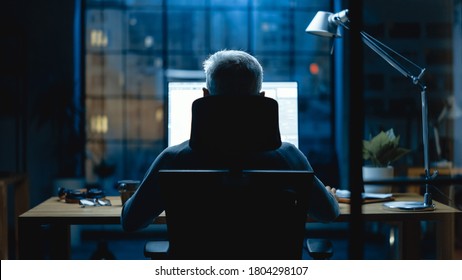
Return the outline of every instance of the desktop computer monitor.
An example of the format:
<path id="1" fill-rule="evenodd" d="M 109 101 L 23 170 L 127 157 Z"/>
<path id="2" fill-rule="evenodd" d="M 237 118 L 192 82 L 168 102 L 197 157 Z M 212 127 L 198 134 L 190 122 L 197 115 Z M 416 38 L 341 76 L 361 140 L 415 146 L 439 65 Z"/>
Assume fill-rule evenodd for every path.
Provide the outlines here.
<path id="1" fill-rule="evenodd" d="M 168 111 L 167 130 L 168 146 L 176 145 L 181 143 L 190 138 L 191 118 L 191 109 L 193 101 L 203 96 L 202 88 L 205 87 L 205 82 L 169 82 L 168 87 Z M 291 143 L 298 147 L 298 87 L 297 82 L 263 82 L 261 91 L 265 91 L 265 96 L 275 99 L 279 105 L 279 125 L 282 141 Z"/>

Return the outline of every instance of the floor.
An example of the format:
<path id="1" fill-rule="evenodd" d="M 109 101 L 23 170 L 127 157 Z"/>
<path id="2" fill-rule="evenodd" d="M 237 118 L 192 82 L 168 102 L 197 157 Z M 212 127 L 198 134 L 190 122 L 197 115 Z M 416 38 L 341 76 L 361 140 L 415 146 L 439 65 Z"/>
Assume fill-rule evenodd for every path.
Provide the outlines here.
<path id="1" fill-rule="evenodd" d="M 146 259 L 143 254 L 144 243 L 148 240 L 163 240 L 166 236 L 165 231 L 165 227 L 161 225 L 152 225 L 148 229 L 133 233 L 126 233 L 116 226 L 80 226 L 80 228 L 73 228 L 73 236 L 81 236 L 72 240 L 72 259 L 78 260 L 85 259 L 108 259 L 131 260 L 139 260 Z M 388 237 L 386 233 L 390 231 L 389 227 L 374 223 L 366 225 L 367 231 L 364 246 L 364 259 L 371 260 L 383 260 L 394 259 L 393 248 L 389 246 Z M 348 259 L 348 224 L 339 223 L 324 225 L 325 224 L 314 225 L 310 224 L 308 238 L 328 238 L 332 241 L 334 248 L 334 254 L 332 259 L 339 260 L 344 260 Z M 421 252 L 425 252 L 423 259 L 434 259 L 434 242 L 430 240 L 424 240 Z M 456 259 L 462 259 L 462 248 L 456 252 Z M 303 259 L 310 259 L 306 251 Z"/>

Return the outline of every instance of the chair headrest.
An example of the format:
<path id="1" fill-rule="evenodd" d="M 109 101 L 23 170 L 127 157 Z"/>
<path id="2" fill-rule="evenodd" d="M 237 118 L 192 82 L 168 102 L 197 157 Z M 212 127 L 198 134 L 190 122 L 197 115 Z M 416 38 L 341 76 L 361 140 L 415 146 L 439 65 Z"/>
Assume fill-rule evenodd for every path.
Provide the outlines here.
<path id="1" fill-rule="evenodd" d="M 192 114 L 191 135 L 189 143 L 190 147 L 194 150 L 226 152 L 258 152 L 274 150 L 281 146 L 281 142 L 278 119 L 278 103 L 273 99 L 256 95 L 250 96 L 209 96 L 197 99 L 193 102 L 192 109 Z"/>

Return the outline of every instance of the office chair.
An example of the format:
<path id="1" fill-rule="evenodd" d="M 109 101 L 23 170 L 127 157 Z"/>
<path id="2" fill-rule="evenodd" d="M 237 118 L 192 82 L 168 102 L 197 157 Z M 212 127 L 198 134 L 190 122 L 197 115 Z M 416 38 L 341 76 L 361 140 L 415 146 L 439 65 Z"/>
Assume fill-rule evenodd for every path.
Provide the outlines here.
<path id="1" fill-rule="evenodd" d="M 333 246 L 332 242 L 328 239 L 306 239 L 306 244 L 309 256 L 315 260 L 326 260 L 330 259 L 333 255 Z M 165 260 L 169 259 L 169 253 L 168 255 L 169 245 L 169 241 L 149 241 L 145 243 L 144 252 L 144 256 L 153 260 Z"/>
<path id="2" fill-rule="evenodd" d="M 145 246 L 145 257 L 160 259 L 301 259 L 304 245 L 305 226 L 309 188 L 313 185 L 314 174 L 309 171 L 271 170 L 254 170 L 244 169 L 247 154 L 271 151 L 280 147 L 281 143 L 278 120 L 278 104 L 274 99 L 257 96 L 208 96 L 194 101 L 192 109 L 191 135 L 189 145 L 192 151 L 202 153 L 206 159 L 213 158 L 214 166 L 218 165 L 224 168 L 209 170 L 187 170 L 180 164 L 159 172 L 159 182 L 163 198 L 166 203 L 168 241 L 148 241 Z"/>
<path id="3" fill-rule="evenodd" d="M 313 181 L 313 173 L 308 171 L 270 170 L 244 170 L 240 171 L 218 170 L 160 170 L 159 175 L 159 182 L 166 205 L 167 226 L 169 243 L 167 258 L 176 259 L 301 259 L 305 233 L 308 193 Z M 160 245 L 168 246 L 166 243 L 156 243 Z"/>

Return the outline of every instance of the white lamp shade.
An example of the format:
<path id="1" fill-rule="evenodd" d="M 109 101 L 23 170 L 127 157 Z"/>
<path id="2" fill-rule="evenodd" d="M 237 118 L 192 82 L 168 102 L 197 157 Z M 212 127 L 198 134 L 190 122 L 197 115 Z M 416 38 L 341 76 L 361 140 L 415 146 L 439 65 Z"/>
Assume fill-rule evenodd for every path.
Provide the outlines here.
<path id="1" fill-rule="evenodd" d="M 320 36 L 327 37 L 335 37 L 333 38 L 341 37 L 341 35 L 338 31 L 338 26 L 332 18 L 333 14 L 329 12 L 319 11 L 315 16 L 308 26 L 305 31 L 308 33 Z"/>

